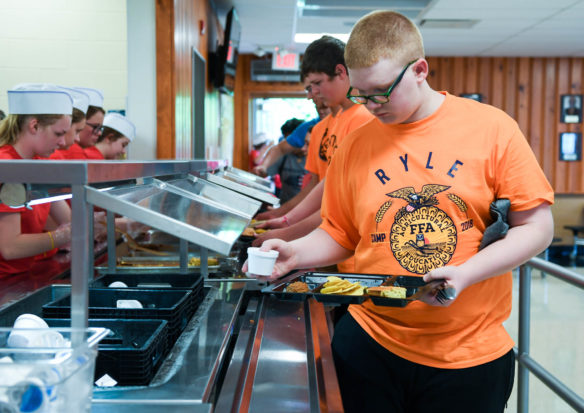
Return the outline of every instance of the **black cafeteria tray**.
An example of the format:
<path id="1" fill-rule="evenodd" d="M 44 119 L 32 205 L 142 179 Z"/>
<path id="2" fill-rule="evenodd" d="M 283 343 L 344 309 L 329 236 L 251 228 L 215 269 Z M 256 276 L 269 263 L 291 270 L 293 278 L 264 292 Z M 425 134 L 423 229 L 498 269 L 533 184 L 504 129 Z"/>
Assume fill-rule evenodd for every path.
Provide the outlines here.
<path id="1" fill-rule="evenodd" d="M 97 278 L 90 283 L 90 288 L 107 288 L 112 282 L 119 281 L 124 283 L 130 288 L 134 288 L 155 290 L 159 289 L 174 290 L 178 289 L 185 290 L 192 290 L 195 292 L 191 296 L 191 305 L 197 306 L 202 298 L 203 282 L 202 274 L 193 272 L 185 273 L 163 272 L 157 273 L 139 272 L 128 272 L 124 271 L 123 273 L 104 273 L 104 275 Z"/>
<path id="2" fill-rule="evenodd" d="M 411 297 L 417 292 L 420 287 L 426 285 L 421 276 L 394 276 L 382 274 L 360 274 L 338 273 L 310 272 L 300 273 L 294 277 L 287 277 L 268 286 L 262 289 L 262 293 L 272 294 L 280 299 L 287 300 L 302 301 L 313 296 L 318 301 L 329 304 L 361 304 L 365 301 L 370 298 L 375 305 L 386 306 L 403 307 L 412 301 Z M 318 293 L 329 276 L 333 276 L 353 282 L 358 282 L 365 287 L 374 287 L 382 285 L 391 285 L 406 288 L 406 299 L 390 298 L 364 294 L 365 295 L 358 296 Z M 305 293 L 286 292 L 286 288 L 291 282 L 301 281 L 306 283 L 311 291 Z"/>
<path id="3" fill-rule="evenodd" d="M 169 335 L 169 347 L 171 347 L 184 329 L 196 309 L 191 298 L 192 290 L 155 290 L 124 288 L 119 289 L 111 288 L 102 289 L 90 288 L 88 292 L 88 318 L 141 319 L 164 319 L 168 321 Z M 70 318 L 71 297 L 67 296 L 42 306 L 44 318 Z M 125 300 L 139 300 L 144 308 L 117 308 L 115 302 L 120 299 Z M 203 287 L 200 292 L 202 298 Z"/>
<path id="4" fill-rule="evenodd" d="M 99 319 L 98 319 L 89 319 L 89 327 L 101 327 L 108 328 L 111 333 L 98 343 L 98 352 L 94 376 L 95 380 L 107 374 L 116 380 L 120 386 L 135 386 L 148 385 L 161 365 L 168 350 L 167 346 L 168 322 L 164 320 Z M 71 324 L 71 319 L 44 319 L 50 327 L 67 327 Z"/>

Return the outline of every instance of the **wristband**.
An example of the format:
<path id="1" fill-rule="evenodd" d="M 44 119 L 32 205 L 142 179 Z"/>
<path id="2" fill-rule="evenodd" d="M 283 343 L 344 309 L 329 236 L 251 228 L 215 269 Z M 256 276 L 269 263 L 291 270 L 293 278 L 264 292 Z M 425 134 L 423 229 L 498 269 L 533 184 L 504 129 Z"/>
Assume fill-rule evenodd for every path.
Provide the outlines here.
<path id="1" fill-rule="evenodd" d="M 282 218 L 283 222 L 288 226 L 290 226 L 290 223 L 286 215 L 285 214 Z"/>
<path id="2" fill-rule="evenodd" d="M 51 250 L 55 248 L 55 244 L 53 236 L 51 232 L 49 230 L 48 234 L 50 238 L 51 242 Z"/>

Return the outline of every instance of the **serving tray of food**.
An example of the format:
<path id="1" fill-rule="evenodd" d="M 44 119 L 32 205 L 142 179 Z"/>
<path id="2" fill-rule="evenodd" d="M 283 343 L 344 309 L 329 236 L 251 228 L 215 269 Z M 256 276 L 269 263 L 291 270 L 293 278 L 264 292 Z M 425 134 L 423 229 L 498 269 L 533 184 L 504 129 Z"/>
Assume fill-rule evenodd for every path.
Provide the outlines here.
<path id="1" fill-rule="evenodd" d="M 274 295 L 280 299 L 287 300 L 302 301 L 312 297 L 321 302 L 329 304 L 361 304 L 367 300 L 371 300 L 373 304 L 381 306 L 404 307 L 412 301 L 418 300 L 424 296 L 435 295 L 444 296 L 446 290 L 449 300 L 454 298 L 455 292 L 447 286 L 445 280 L 436 280 L 429 283 L 424 282 L 422 276 L 407 276 L 379 274 L 358 274 L 314 272 L 298 272 L 277 281 L 262 289 L 262 293 Z"/>

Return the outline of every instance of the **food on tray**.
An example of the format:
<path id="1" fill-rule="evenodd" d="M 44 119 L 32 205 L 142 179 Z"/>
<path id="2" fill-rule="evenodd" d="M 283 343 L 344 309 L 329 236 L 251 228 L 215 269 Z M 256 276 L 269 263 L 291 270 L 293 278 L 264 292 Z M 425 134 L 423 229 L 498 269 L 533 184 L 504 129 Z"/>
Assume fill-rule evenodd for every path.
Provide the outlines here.
<path id="1" fill-rule="evenodd" d="M 364 287 L 358 282 L 353 283 L 347 280 L 335 276 L 327 277 L 327 282 L 323 284 L 320 293 L 325 294 L 354 295 L 363 295 L 365 287 Z"/>
<path id="2" fill-rule="evenodd" d="M 260 228 L 256 228 L 258 229 L 255 229 L 255 233 L 257 234 L 261 234 L 267 231 L 267 229 Z"/>
<path id="3" fill-rule="evenodd" d="M 370 287 L 366 289 L 367 294 L 389 298 L 406 299 L 406 288 L 402 287 L 390 286 L 380 286 L 376 287 Z"/>
<path id="4" fill-rule="evenodd" d="M 193 257 L 189 260 L 188 264 L 189 266 L 200 267 L 201 263 L 201 258 L 199 257 Z M 219 265 L 219 262 L 217 258 L 209 257 L 207 260 L 208 266 L 214 266 Z"/>
<path id="5" fill-rule="evenodd" d="M 296 281 L 289 284 L 286 288 L 286 292 L 301 293 L 309 292 L 309 288 L 308 285 L 304 282 L 300 281 Z"/>
<path id="6" fill-rule="evenodd" d="M 241 235 L 243 236 L 247 236 L 252 237 L 255 235 L 255 232 L 253 228 L 249 227 L 247 227 L 242 233 Z"/>

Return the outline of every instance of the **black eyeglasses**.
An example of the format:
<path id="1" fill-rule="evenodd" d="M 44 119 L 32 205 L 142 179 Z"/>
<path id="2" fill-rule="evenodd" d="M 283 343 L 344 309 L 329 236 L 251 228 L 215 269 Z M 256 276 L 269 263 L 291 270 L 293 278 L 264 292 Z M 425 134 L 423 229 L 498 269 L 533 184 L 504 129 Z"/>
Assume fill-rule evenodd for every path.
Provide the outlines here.
<path id="1" fill-rule="evenodd" d="M 417 59 L 410 62 L 405 66 L 396 79 L 389 87 L 386 93 L 382 94 L 370 95 L 350 95 L 353 89 L 351 86 L 346 97 L 354 103 L 359 104 L 366 104 L 370 100 L 377 104 L 384 104 L 389 102 L 391 93 L 399 83 L 402 79 L 405 73 L 409 66 L 416 62 L 419 59 Z"/>
<path id="2" fill-rule="evenodd" d="M 87 122 L 86 121 L 86 126 L 90 126 L 88 127 L 92 128 L 92 132 L 93 134 L 97 134 L 103 130 L 103 125 L 99 124 L 94 124 Z"/>

